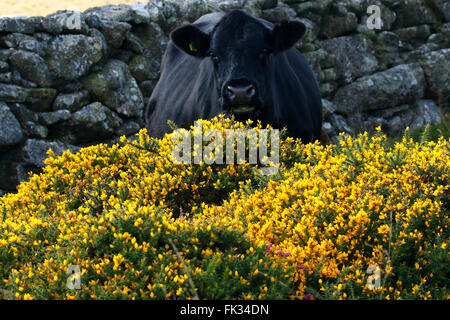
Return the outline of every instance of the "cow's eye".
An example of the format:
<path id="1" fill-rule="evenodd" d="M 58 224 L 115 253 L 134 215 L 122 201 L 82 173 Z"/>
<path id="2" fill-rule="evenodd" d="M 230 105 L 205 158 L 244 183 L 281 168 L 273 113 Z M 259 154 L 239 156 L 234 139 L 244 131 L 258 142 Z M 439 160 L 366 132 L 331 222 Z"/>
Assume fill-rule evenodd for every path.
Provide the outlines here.
<path id="1" fill-rule="evenodd" d="M 260 55 L 261 64 L 264 65 L 267 63 L 267 59 L 271 51 L 269 49 L 265 48 L 266 49 L 261 50 Z"/>

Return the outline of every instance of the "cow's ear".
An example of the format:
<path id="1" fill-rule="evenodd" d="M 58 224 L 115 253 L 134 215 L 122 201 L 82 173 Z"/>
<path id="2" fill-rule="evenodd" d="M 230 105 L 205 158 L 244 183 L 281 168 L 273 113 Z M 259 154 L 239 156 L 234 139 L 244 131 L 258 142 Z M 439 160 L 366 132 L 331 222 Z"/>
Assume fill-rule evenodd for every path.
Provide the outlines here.
<path id="1" fill-rule="evenodd" d="M 272 43 L 274 50 L 274 54 L 291 48 L 302 38 L 306 31 L 306 28 L 304 24 L 298 21 L 284 21 L 279 23 L 275 24 L 271 36 Z"/>
<path id="2" fill-rule="evenodd" d="M 203 32 L 193 25 L 187 25 L 178 28 L 174 30 L 171 34 L 171 39 L 175 45 L 187 53 L 193 56 L 200 57 L 206 56 L 210 46 L 210 36 Z"/>

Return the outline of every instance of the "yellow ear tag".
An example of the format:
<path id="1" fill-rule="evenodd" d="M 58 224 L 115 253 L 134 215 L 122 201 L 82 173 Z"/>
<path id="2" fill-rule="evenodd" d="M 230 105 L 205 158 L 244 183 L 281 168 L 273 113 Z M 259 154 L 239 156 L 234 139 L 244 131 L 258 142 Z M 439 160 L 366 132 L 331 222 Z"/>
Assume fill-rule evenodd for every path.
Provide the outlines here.
<path id="1" fill-rule="evenodd" d="M 196 49 L 194 45 L 192 41 L 189 45 L 190 50 L 193 52 L 197 52 L 197 47 Z"/>

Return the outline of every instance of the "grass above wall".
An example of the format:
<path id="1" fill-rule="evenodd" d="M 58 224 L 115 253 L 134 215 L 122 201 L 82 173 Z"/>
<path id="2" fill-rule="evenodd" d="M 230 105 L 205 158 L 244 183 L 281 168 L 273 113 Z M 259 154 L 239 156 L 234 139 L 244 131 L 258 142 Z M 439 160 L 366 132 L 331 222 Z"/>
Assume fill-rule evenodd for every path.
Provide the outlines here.
<path id="1" fill-rule="evenodd" d="M 289 138 L 282 139 L 280 146 L 280 170 L 275 176 L 262 176 L 257 167 L 249 164 L 237 165 L 173 164 L 170 155 L 175 143 L 170 134 L 159 140 L 150 139 L 143 129 L 135 141 L 123 140 L 115 146 L 99 145 L 86 148 L 75 154 L 68 151 L 61 156 L 49 155 L 43 173 L 20 185 L 17 193 L 0 197 L 0 291 L 5 299 L 363 299 L 448 299 L 449 252 L 448 247 L 449 179 L 449 139 L 415 141 L 407 136 L 393 143 L 378 131 L 372 138 L 365 134 L 354 137 L 344 137 L 337 145 L 302 144 Z M 203 129 L 213 128 L 223 132 L 227 129 L 244 129 L 246 125 L 221 118 L 203 122 Z M 77 290 L 67 288 L 68 268 L 75 265 L 81 270 L 81 288 Z"/>
<path id="2" fill-rule="evenodd" d="M 45 16 L 53 13 L 59 10 L 66 10 L 83 11 L 93 7 L 112 4 L 131 4 L 139 1 L 131 0 L 40 0 L 38 6 L 29 4 L 31 3 L 27 0 L 3 0 L 0 4 L 0 11 L 2 15 L 22 15 L 30 17 L 37 16 Z M 145 0 L 140 2 L 146 2 Z"/>

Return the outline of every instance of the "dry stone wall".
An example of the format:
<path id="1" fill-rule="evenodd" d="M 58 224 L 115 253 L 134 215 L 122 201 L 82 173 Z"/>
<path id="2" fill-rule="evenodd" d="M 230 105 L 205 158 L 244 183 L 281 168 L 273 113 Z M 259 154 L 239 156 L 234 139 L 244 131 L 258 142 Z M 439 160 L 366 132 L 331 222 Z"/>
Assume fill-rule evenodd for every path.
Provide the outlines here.
<path id="1" fill-rule="evenodd" d="M 160 63 L 172 29 L 185 23 L 192 22 L 205 13 L 239 7 L 252 15 L 275 22 L 287 19 L 300 19 L 308 28 L 307 34 L 297 47 L 307 58 L 316 74 L 323 96 L 324 112 L 323 132 L 326 139 L 336 140 L 339 132 L 353 133 L 363 130 L 370 130 L 379 125 L 389 134 L 398 134 L 407 126 L 416 129 L 428 123 L 439 123 L 450 104 L 450 0 L 342 0 L 338 1 L 266 0 L 156 0 L 130 5 L 111 5 L 89 9 L 84 12 L 60 11 L 45 17 L 0 17 L 0 189 L 9 191 L 42 166 L 48 147 L 59 153 L 67 149 L 75 151 L 81 147 L 101 142 L 112 142 L 122 135 L 131 136 L 144 126 L 143 109 L 159 77 Z M 369 16 L 366 9 L 371 5 L 376 5 L 382 10 L 380 30 L 370 30 L 366 23 Z"/>

